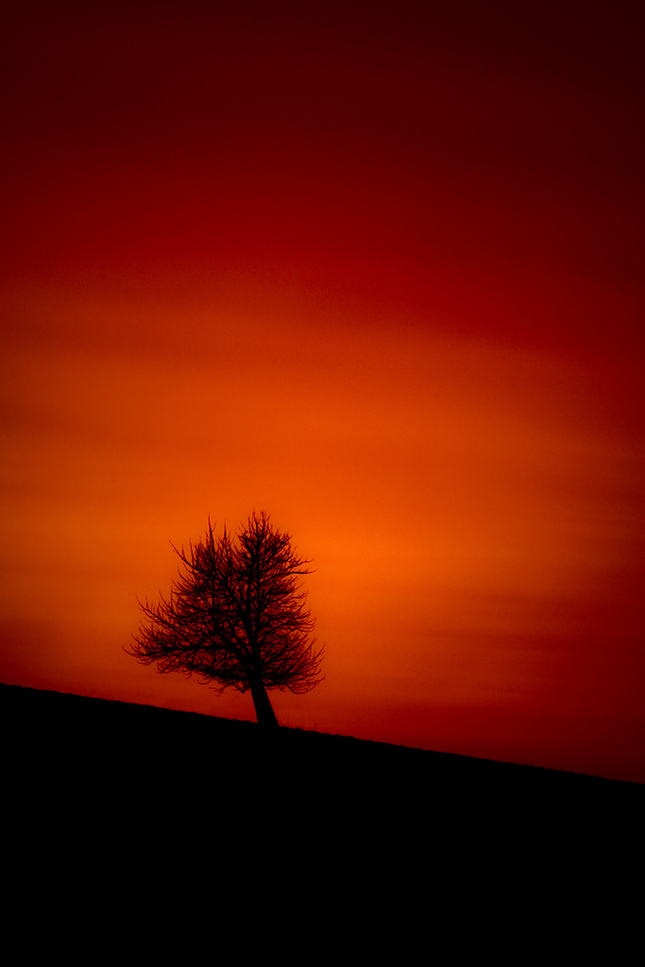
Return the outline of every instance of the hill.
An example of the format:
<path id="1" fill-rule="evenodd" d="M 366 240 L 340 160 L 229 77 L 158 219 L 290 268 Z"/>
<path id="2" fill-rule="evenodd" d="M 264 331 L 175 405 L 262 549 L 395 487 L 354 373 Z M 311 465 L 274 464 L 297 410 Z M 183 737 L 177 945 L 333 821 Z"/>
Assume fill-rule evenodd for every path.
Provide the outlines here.
<path id="1" fill-rule="evenodd" d="M 139 890 L 140 879 L 183 885 L 202 882 L 238 892 L 261 882 L 263 890 L 278 882 L 300 903 L 298 883 L 344 895 L 346 904 L 358 892 L 418 910 L 431 896 L 446 907 L 452 897 L 467 898 L 473 909 L 504 894 L 507 903 L 524 905 L 530 896 L 541 909 L 549 896 L 565 906 L 573 891 L 607 897 L 619 886 L 630 904 L 631 869 L 641 861 L 644 785 L 285 728 L 268 736 L 254 723 L 0 684 L 0 704 L 4 739 L 3 770 L 6 825 L 19 845 L 17 881 L 30 880 L 32 870 L 75 870 L 76 882 L 102 885 L 107 872 L 127 892 Z"/>
<path id="2" fill-rule="evenodd" d="M 100 775 L 104 781 L 144 791 L 146 783 L 181 783 L 196 794 L 214 781 L 223 796 L 232 796 L 245 785 L 257 785 L 258 776 L 273 792 L 315 786 L 322 796 L 335 792 L 367 803 L 371 797 L 386 798 L 396 789 L 398 799 L 463 802 L 475 798 L 485 804 L 501 798 L 535 806 L 536 801 L 561 806 L 585 803 L 590 807 L 641 808 L 645 803 L 645 786 L 598 777 L 399 746 L 284 727 L 276 735 L 267 735 L 255 723 L 147 706 L 0 684 L 0 707 L 6 746 L 6 762 L 18 774 L 48 776 L 52 782 L 73 786 Z"/>

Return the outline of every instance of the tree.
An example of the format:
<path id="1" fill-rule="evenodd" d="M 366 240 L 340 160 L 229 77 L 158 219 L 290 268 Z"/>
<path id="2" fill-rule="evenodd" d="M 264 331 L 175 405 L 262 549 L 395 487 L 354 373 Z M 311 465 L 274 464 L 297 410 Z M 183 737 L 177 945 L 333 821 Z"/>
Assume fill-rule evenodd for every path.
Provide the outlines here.
<path id="1" fill-rule="evenodd" d="M 323 649 L 314 651 L 315 639 L 309 640 L 315 621 L 305 607 L 306 593 L 300 589 L 299 576 L 310 573 L 306 566 L 311 562 L 299 557 L 292 547 L 291 536 L 272 527 L 269 515 L 253 513 L 235 541 L 224 528 L 223 536 L 216 538 L 209 518 L 205 540 L 180 551 L 172 545 L 183 565 L 168 599 L 161 597 L 159 604 L 139 603 L 145 617 L 129 653 L 147 665 L 157 663 L 158 672 L 182 671 L 189 676 L 194 673 L 220 694 L 229 685 L 243 693 L 250 689 L 259 725 L 279 726 L 266 689 L 287 689 L 298 694 L 310 691 L 323 679 L 319 672 Z"/>

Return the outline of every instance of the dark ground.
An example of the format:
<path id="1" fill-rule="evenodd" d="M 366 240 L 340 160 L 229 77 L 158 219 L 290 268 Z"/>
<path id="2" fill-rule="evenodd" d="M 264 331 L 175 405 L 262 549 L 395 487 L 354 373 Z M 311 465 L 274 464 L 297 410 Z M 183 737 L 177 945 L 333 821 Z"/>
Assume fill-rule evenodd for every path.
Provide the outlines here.
<path id="1" fill-rule="evenodd" d="M 100 938 L 135 930 L 143 951 L 152 940 L 163 951 L 167 931 L 173 928 L 201 938 L 199 958 L 212 955 L 209 939 L 231 929 L 238 945 L 250 937 L 275 944 L 343 945 L 351 935 L 357 957 L 367 943 L 372 956 L 383 960 L 381 938 L 387 936 L 392 958 L 403 950 L 440 934 L 449 964 L 464 945 L 480 949 L 531 949 L 546 930 L 551 938 L 564 924 L 577 948 L 583 935 L 591 941 L 612 910 L 610 928 L 624 934 L 640 920 L 645 786 L 599 778 L 289 729 L 268 736 L 252 723 L 0 684 L 3 745 L 2 777 L 5 824 L 5 879 L 14 908 L 38 916 L 50 905 L 59 931 L 63 921 L 76 936 L 79 912 L 101 928 Z M 183 939 L 179 944 L 182 963 L 187 957 Z"/>
<path id="2" fill-rule="evenodd" d="M 604 801 L 645 804 L 645 785 L 543 768 L 425 750 L 285 727 L 267 736 L 255 723 L 200 714 L 9 685 L 0 684 L 0 712 L 5 740 L 5 752 L 18 770 L 29 763 L 54 775 L 66 772 L 70 782 L 106 770 L 115 781 L 142 783 L 145 778 L 178 778 L 191 765 L 196 765 L 198 774 L 221 772 L 221 777 L 247 774 L 250 768 L 275 771 L 273 782 L 297 785 L 307 780 L 328 786 L 338 782 L 351 785 L 353 794 L 366 796 L 372 783 L 379 787 L 396 780 L 402 795 L 405 789 L 448 794 L 449 789 L 489 795 L 499 792 Z"/>
<path id="3" fill-rule="evenodd" d="M 324 821 L 325 812 L 340 810 L 347 816 L 358 810 L 366 817 L 406 816 L 406 824 L 426 822 L 438 810 L 447 821 L 466 808 L 475 822 L 478 814 L 509 814 L 516 819 L 541 814 L 543 821 L 555 814 L 620 812 L 626 821 L 645 807 L 645 785 L 411 748 L 288 728 L 266 735 L 255 723 L 0 684 L 0 707 L 4 739 L 6 776 L 12 778 L 14 789 L 44 787 L 60 796 L 89 795 L 98 785 L 107 795 L 118 797 L 180 796 L 183 800 L 204 801 L 224 811 L 252 797 L 259 811 L 279 801 L 295 806 L 303 802 Z"/>
<path id="4" fill-rule="evenodd" d="M 255 723 L 0 684 L 3 743 L 4 802 L 16 830 L 46 851 L 54 847 L 75 857 L 102 855 L 108 866 L 117 854 L 126 866 L 156 857 L 155 862 L 209 862 L 257 864 L 312 871 L 338 865 L 363 881 L 393 868 L 407 880 L 414 869 L 455 887 L 471 878 L 504 869 L 511 878 L 528 870 L 552 878 L 581 877 L 611 867 L 615 876 L 640 862 L 645 798 L 644 785 L 317 733 L 285 728 L 266 736 Z"/>

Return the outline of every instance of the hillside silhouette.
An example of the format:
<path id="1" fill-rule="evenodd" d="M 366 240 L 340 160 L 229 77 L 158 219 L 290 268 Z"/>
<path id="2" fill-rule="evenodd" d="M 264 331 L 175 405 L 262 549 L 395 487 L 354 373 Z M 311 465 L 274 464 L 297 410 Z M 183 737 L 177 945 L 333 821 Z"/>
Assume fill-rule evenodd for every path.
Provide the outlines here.
<path id="1" fill-rule="evenodd" d="M 428 807 L 493 809 L 503 803 L 504 812 L 575 809 L 596 810 L 619 809 L 624 816 L 645 806 L 645 786 L 636 783 L 420 749 L 285 727 L 269 736 L 256 723 L 50 691 L 0 684 L 0 704 L 5 742 L 5 767 L 23 782 L 47 781 L 65 789 L 86 788 L 94 779 L 113 792 L 122 789 L 143 794 L 156 788 L 181 786 L 186 796 L 215 795 L 223 805 L 250 790 L 288 799 L 290 794 L 315 793 L 319 800 L 341 801 L 347 809 L 365 807 L 406 812 L 410 820 L 420 818 Z"/>
<path id="2" fill-rule="evenodd" d="M 46 870 L 56 881 L 73 869 L 79 895 L 110 892 L 114 883 L 138 904 L 143 882 L 148 884 L 146 902 L 156 897 L 157 881 L 171 891 L 206 884 L 233 903 L 257 883 L 267 884 L 266 902 L 271 910 L 288 901 L 306 906 L 310 890 L 335 906 L 334 922 L 352 922 L 359 897 L 370 898 L 375 910 L 386 901 L 396 924 L 406 922 L 413 910 L 420 929 L 430 902 L 458 920 L 464 909 L 497 911 L 502 903 L 519 912 L 549 906 L 567 909 L 572 897 L 620 896 L 629 908 L 635 901 L 630 884 L 642 850 L 643 785 L 288 728 L 267 730 L 251 722 L 0 684 L 4 746 L 3 765 L 5 821 L 16 844 L 14 882 L 30 882 L 34 870 Z"/>
<path id="3" fill-rule="evenodd" d="M 11 837 L 13 859 L 7 876 L 18 896 L 44 875 L 54 903 L 68 903 L 70 881 L 82 916 L 109 903 L 146 938 L 158 919 L 166 943 L 165 919 L 175 920 L 196 897 L 207 920 L 215 902 L 232 921 L 242 897 L 245 904 L 259 883 L 263 890 L 261 923 L 273 930 L 276 913 L 297 911 L 310 927 L 322 902 L 327 926 L 365 945 L 362 910 L 375 914 L 368 942 L 381 947 L 384 923 L 393 936 L 426 935 L 429 911 L 446 927 L 445 943 L 481 942 L 479 919 L 496 923 L 501 914 L 515 923 L 521 937 L 525 918 L 537 917 L 542 932 L 558 922 L 573 901 L 594 910 L 600 896 L 629 912 L 637 902 L 631 873 L 640 866 L 644 785 L 286 728 L 267 730 L 251 722 L 0 684 L 3 739 L 2 770 L 6 828 Z"/>

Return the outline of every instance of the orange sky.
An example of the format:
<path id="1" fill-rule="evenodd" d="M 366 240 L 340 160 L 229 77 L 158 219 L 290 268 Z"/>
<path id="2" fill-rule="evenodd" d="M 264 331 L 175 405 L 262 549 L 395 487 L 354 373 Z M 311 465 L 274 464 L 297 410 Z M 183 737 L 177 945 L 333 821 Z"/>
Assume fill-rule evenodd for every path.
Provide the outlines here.
<path id="1" fill-rule="evenodd" d="M 645 781 L 643 606 L 642 214 L 641 71 L 633 22 L 588 5 L 582 30 L 576 4 L 469 4 L 406 7 L 328 6 L 319 13 L 287 5 L 256 6 L 254 18 L 211 13 L 207 4 L 110 5 L 109 14 L 79 4 L 26 4 L 13 14 L 5 59 L 14 96 L 5 107 L 2 273 L 3 376 L 2 553 L 0 681 L 252 718 L 251 700 L 141 667 L 121 650 L 139 624 L 136 598 L 167 591 L 177 569 L 169 541 L 180 545 L 203 535 L 208 517 L 236 529 L 253 509 L 267 511 L 317 569 L 308 584 L 319 640 L 326 643 L 325 682 L 306 697 L 271 693 L 281 722 L 326 731 Z"/>

